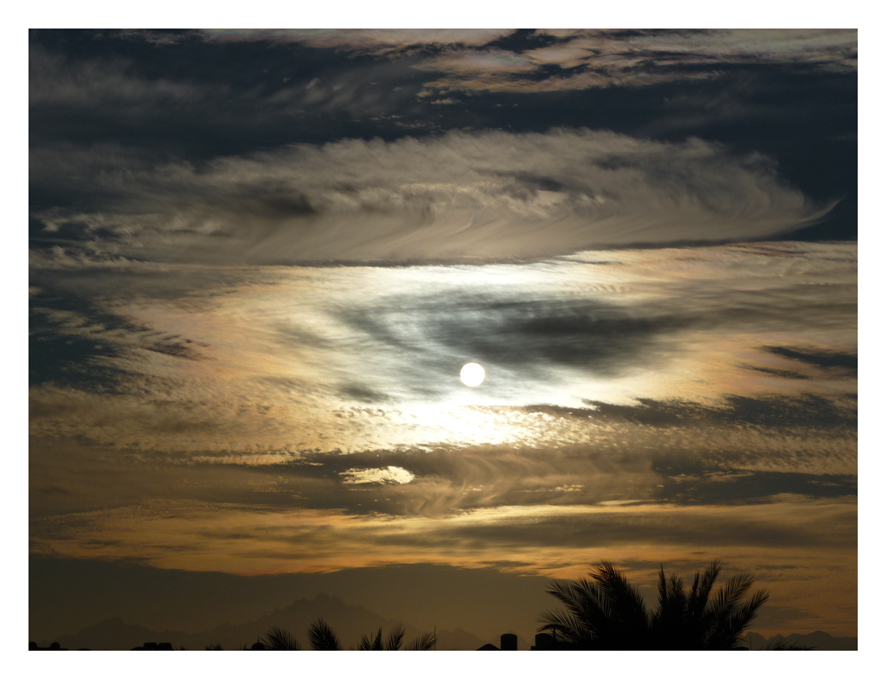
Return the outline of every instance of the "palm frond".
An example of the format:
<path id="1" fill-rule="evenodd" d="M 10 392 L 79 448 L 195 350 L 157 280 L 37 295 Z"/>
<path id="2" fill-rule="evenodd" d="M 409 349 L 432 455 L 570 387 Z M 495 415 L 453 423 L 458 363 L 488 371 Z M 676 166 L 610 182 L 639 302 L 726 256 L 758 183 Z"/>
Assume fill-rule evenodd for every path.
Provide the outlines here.
<path id="1" fill-rule="evenodd" d="M 723 586 L 718 590 L 712 604 L 713 610 L 722 611 L 731 611 L 734 607 L 738 605 L 750 589 L 753 583 L 753 578 L 745 573 L 732 578 Z"/>
<path id="2" fill-rule="evenodd" d="M 432 650 L 436 643 L 436 637 L 434 632 L 428 632 L 414 639 L 407 645 L 406 650 Z"/>
<path id="3" fill-rule="evenodd" d="M 382 628 L 380 627 L 374 639 L 371 635 L 363 635 L 357 650 L 382 650 L 381 636 L 382 632 Z"/>
<path id="4" fill-rule="evenodd" d="M 762 590 L 754 593 L 748 601 L 734 608 L 729 615 L 719 622 L 715 629 L 716 636 L 711 638 L 712 643 L 716 638 L 717 646 L 708 645 L 712 648 L 737 648 L 742 637 L 756 615 L 759 609 L 769 598 L 769 592 Z"/>
<path id="5" fill-rule="evenodd" d="M 542 632 L 555 632 L 562 642 L 584 649 L 593 648 L 595 637 L 594 631 L 579 617 L 569 612 L 555 611 L 549 611 L 540 616 L 539 622 L 545 623 L 537 631 Z"/>
<path id="6" fill-rule="evenodd" d="M 384 646 L 385 650 L 398 650 L 401 648 L 405 632 L 402 625 L 398 625 L 389 632 L 388 638 Z"/>
<path id="7" fill-rule="evenodd" d="M 313 650 L 342 650 L 341 645 L 336 634 L 323 620 L 319 618 L 312 623 L 309 629 L 309 639 Z"/>
<path id="8" fill-rule="evenodd" d="M 774 642 L 769 642 L 760 650 L 814 650 L 816 646 L 808 646 L 792 642 L 787 642 L 783 640 L 779 640 Z"/>
<path id="9" fill-rule="evenodd" d="M 707 605 L 712 588 L 721 570 L 721 562 L 716 560 L 711 563 L 699 582 L 699 574 L 696 573 L 693 589 L 691 605 L 700 613 Z"/>
<path id="10" fill-rule="evenodd" d="M 265 637 L 258 640 L 267 650 L 302 650 L 296 639 L 287 631 L 275 625 L 266 633 Z"/>

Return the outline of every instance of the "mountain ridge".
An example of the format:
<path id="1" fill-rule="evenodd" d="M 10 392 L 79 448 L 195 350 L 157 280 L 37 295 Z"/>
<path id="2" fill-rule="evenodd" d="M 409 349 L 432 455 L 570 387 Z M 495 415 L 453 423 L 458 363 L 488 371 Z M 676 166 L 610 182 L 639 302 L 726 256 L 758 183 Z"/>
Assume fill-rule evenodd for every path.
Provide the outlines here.
<path id="1" fill-rule="evenodd" d="M 127 624 L 121 616 L 115 616 L 86 627 L 75 633 L 60 636 L 57 640 L 63 648 L 88 648 L 96 650 L 127 649 L 143 646 L 146 642 L 170 642 L 175 648 L 202 649 L 211 644 L 220 644 L 224 649 L 232 650 L 250 646 L 275 626 L 288 630 L 305 649 L 309 649 L 307 630 L 313 621 L 321 617 L 337 633 L 343 648 L 349 649 L 358 645 L 363 635 L 375 634 L 381 626 L 384 634 L 400 624 L 405 630 L 404 645 L 420 635 L 433 630 L 424 630 L 398 619 L 389 619 L 360 606 L 348 604 L 334 595 L 319 593 L 311 600 L 304 597 L 255 619 L 240 623 L 224 622 L 211 629 L 190 633 L 177 630 L 158 631 L 136 624 Z M 485 642 L 475 635 L 460 628 L 437 630 L 437 650 L 463 650 L 479 648 Z"/>
<path id="2" fill-rule="evenodd" d="M 787 635 L 777 634 L 767 638 L 755 632 L 749 632 L 747 636 L 751 649 L 762 649 L 767 644 L 774 644 L 779 642 L 804 646 L 818 650 L 858 650 L 858 637 L 835 637 L 824 631 L 817 630 L 811 633 L 804 634 L 794 633 Z"/>

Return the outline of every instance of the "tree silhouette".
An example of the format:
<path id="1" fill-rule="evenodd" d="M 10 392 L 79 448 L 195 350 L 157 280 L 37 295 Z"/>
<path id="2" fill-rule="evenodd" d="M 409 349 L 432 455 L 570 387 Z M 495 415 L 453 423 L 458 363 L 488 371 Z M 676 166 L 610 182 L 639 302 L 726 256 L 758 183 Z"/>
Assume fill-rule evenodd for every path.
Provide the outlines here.
<path id="1" fill-rule="evenodd" d="M 706 650 L 739 648 L 741 637 L 769 595 L 764 591 L 758 591 L 745 600 L 753 583 L 751 575 L 743 574 L 731 578 L 712 595 L 713 586 L 721 570 L 720 561 L 714 561 L 703 574 L 696 572 L 691 589 L 687 592 L 681 579 L 674 575 L 667 579 L 660 566 L 658 608 L 649 615 L 640 594 L 610 562 L 604 561 L 589 572 L 589 578 L 582 578 L 577 581 L 553 582 L 548 591 L 566 606 L 566 611 L 551 611 L 542 615 L 540 631 L 551 631 L 561 647 L 580 649 L 635 650 L 645 649 Z"/>

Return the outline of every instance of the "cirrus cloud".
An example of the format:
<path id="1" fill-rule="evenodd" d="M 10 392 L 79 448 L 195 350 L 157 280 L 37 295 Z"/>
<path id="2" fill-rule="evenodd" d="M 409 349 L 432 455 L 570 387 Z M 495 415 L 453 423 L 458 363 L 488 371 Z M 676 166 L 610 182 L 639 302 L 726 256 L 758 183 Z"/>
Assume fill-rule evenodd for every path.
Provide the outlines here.
<path id="1" fill-rule="evenodd" d="M 272 152 L 216 158 L 199 166 L 183 162 L 127 165 L 124 154 L 111 155 L 105 168 L 91 152 L 69 156 L 61 161 L 71 182 L 89 187 L 93 200 L 88 212 L 58 207 L 35 214 L 45 232 L 57 234 L 77 227 L 94 247 L 92 233 L 101 232 L 106 251 L 147 260 L 275 263 L 314 262 L 480 261 L 554 256 L 596 247 L 755 240 L 786 232 L 819 220 L 833 206 L 816 204 L 780 180 L 772 161 L 758 154 L 738 156 L 724 146 L 693 138 L 681 143 L 657 142 L 604 131 L 554 129 L 547 133 L 513 134 L 497 131 L 478 133 L 452 132 L 437 138 L 393 141 L 351 139 L 324 145 L 301 144 Z M 56 182 L 60 159 L 33 154 L 31 172 L 35 184 Z"/>

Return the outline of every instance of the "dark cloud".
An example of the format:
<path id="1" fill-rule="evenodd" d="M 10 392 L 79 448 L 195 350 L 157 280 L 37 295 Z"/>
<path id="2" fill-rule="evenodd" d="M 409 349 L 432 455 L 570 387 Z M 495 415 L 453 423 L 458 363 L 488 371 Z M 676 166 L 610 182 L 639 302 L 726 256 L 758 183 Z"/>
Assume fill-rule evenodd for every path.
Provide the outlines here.
<path id="1" fill-rule="evenodd" d="M 640 405 L 616 405 L 587 400 L 595 408 L 586 412 L 590 419 L 605 421 L 620 421 L 657 427 L 696 426 L 707 424 L 726 424 L 777 428 L 857 429 L 857 410 L 814 394 L 807 394 L 799 397 L 775 396 L 761 396 L 757 397 L 725 395 L 723 407 L 715 407 L 684 401 L 657 401 L 653 399 L 638 399 Z"/>
<path id="2" fill-rule="evenodd" d="M 385 394 L 364 385 L 358 384 L 349 384 L 341 387 L 340 392 L 344 397 L 358 401 L 371 404 L 376 403 L 384 403 L 389 397 Z"/>
<path id="3" fill-rule="evenodd" d="M 824 528 L 813 521 L 781 523 L 775 511 L 769 520 L 760 520 L 759 515 L 743 517 L 738 510 L 727 515 L 693 513 L 691 522 L 686 521 L 687 516 L 664 511 L 634 512 L 629 509 L 598 513 L 566 514 L 548 517 L 536 517 L 529 523 L 522 517 L 514 520 L 502 519 L 488 524 L 450 525 L 441 526 L 433 535 L 382 535 L 377 538 L 382 543 L 394 546 L 418 544 L 431 538 L 437 547 L 483 552 L 490 549 L 506 549 L 529 544 L 541 550 L 560 547 L 603 548 L 615 549 L 640 542 L 652 546 L 693 545 L 709 547 L 716 544 L 720 549 L 748 544 L 771 547 L 804 546 L 814 545 L 841 548 L 852 547 L 857 543 L 854 505 L 847 505 L 845 510 L 834 513 L 835 525 Z M 777 510 L 777 503 L 770 508 Z"/>
<path id="4" fill-rule="evenodd" d="M 809 376 L 801 374 L 796 372 L 748 365 L 742 367 L 778 377 L 782 377 L 788 379 L 809 379 Z"/>
<path id="5" fill-rule="evenodd" d="M 765 347 L 766 350 L 774 354 L 821 368 L 842 368 L 853 371 L 857 371 L 858 365 L 858 355 L 835 352 L 814 352 L 804 351 L 794 347 Z"/>
<path id="6" fill-rule="evenodd" d="M 98 331 L 109 327 L 131 329 L 122 320 L 100 310 L 86 300 L 54 291 L 43 290 L 31 295 L 29 309 L 29 386 L 53 384 L 97 391 L 113 390 L 122 375 L 120 371 L 103 364 L 103 359 L 120 355 L 119 347 L 102 336 Z"/>
<path id="7" fill-rule="evenodd" d="M 37 276 L 40 286 L 30 295 L 29 314 L 29 386 L 53 385 L 100 392 L 121 393 L 129 388 L 128 373 L 113 364 L 113 359 L 119 359 L 135 348 L 183 359 L 196 360 L 201 359 L 201 344 L 180 335 L 157 331 L 109 311 L 98 299 L 65 289 L 61 283 L 64 277 L 52 284 L 44 277 Z"/>
<path id="8" fill-rule="evenodd" d="M 697 465 L 677 463 L 653 467 L 663 475 L 659 499 L 680 504 L 743 504 L 768 501 L 770 497 L 787 494 L 817 498 L 844 498 L 857 496 L 858 488 L 857 477 L 848 475 L 819 475 L 796 473 L 757 472 L 737 473 L 727 473 L 710 470 L 697 473 Z M 696 472 L 687 474 L 678 470 L 687 468 Z"/>

